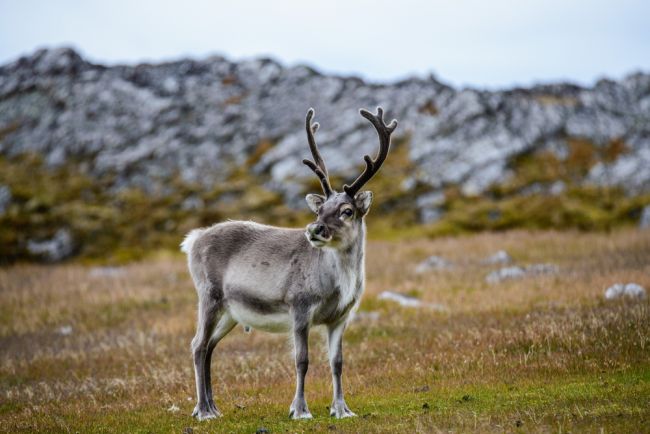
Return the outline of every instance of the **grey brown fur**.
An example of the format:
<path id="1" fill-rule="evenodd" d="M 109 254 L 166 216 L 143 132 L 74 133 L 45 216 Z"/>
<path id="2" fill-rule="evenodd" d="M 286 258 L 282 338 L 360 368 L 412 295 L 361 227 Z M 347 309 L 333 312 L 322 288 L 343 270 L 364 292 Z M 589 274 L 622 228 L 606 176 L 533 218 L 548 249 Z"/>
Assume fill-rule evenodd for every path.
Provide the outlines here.
<path id="1" fill-rule="evenodd" d="M 380 139 L 379 157 L 369 164 L 370 157 L 366 156 L 367 168 L 360 183 L 358 178 L 352 188 L 340 193 L 331 188 L 324 162 L 320 156 L 313 135 L 318 127 L 311 124 L 313 108 L 307 114 L 306 126 L 310 148 L 315 162 L 305 162 L 319 177 L 325 196 L 310 194 L 305 199 L 318 218 L 304 230 L 272 227 L 249 222 L 230 221 L 191 231 L 180 246 L 187 253 L 189 269 L 199 298 L 197 331 L 192 343 L 197 395 L 197 403 L 192 415 L 202 420 L 220 416 L 213 399 L 210 367 L 212 354 L 218 342 L 237 325 L 274 332 L 289 332 L 294 339 L 296 375 L 296 392 L 290 408 L 290 416 L 295 419 L 311 417 L 304 394 L 304 383 L 309 364 L 308 339 L 310 327 L 322 324 L 327 329 L 329 358 L 332 373 L 333 397 L 330 413 L 337 418 L 354 416 L 345 403 L 342 388 L 342 335 L 351 314 L 359 303 L 364 287 L 365 217 L 372 201 L 372 192 L 358 190 L 380 167 L 388 152 L 390 134 L 397 124 L 384 125 L 381 108 L 376 116 L 364 110 L 360 112 L 377 128 Z"/>

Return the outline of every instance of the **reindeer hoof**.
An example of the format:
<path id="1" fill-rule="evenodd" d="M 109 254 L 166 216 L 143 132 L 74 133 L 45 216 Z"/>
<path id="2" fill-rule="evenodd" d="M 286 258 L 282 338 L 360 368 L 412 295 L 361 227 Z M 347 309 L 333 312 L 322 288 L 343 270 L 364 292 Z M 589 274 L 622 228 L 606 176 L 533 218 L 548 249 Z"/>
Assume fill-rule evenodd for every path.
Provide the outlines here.
<path id="1" fill-rule="evenodd" d="M 332 403 L 330 410 L 330 416 L 334 417 L 338 419 L 350 417 L 354 417 L 357 415 L 349 409 L 344 401 L 337 401 Z"/>
<path id="2" fill-rule="evenodd" d="M 211 405 L 201 406 L 197 404 L 193 411 L 192 416 L 196 418 L 200 421 L 217 418 L 217 417 L 221 417 L 221 414 L 216 407 L 217 406 Z"/>
<path id="3" fill-rule="evenodd" d="M 289 417 L 294 420 L 301 419 L 312 419 L 312 416 L 307 406 L 306 402 L 304 400 L 300 401 L 294 401 L 290 408 Z"/>
<path id="4" fill-rule="evenodd" d="M 311 413 L 309 411 L 305 412 L 296 412 L 292 410 L 290 410 L 290 415 L 289 413 L 290 418 L 294 420 L 303 419 L 312 419 L 313 417 Z"/>

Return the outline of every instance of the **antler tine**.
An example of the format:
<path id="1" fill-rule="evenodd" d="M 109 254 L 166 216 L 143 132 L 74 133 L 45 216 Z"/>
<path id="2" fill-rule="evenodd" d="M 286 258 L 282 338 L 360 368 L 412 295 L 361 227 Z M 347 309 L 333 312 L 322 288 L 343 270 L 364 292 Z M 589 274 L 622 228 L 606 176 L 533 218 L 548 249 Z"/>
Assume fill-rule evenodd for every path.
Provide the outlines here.
<path id="1" fill-rule="evenodd" d="M 360 109 L 360 114 L 365 118 L 371 122 L 377 131 L 379 138 L 380 145 L 378 153 L 374 160 L 368 155 L 363 156 L 366 164 L 364 171 L 359 176 L 351 185 L 344 185 L 343 189 L 352 199 L 360 189 L 364 185 L 378 172 L 388 154 L 390 147 L 390 136 L 397 126 L 397 122 L 394 118 L 387 126 L 383 119 L 383 109 L 378 106 L 376 115 L 364 109 Z"/>
<path id="2" fill-rule="evenodd" d="M 314 160 L 313 162 L 307 159 L 303 159 L 303 163 L 309 167 L 316 174 L 320 181 L 323 190 L 326 196 L 329 197 L 333 191 L 329 182 L 327 169 L 318 149 L 314 136 L 319 127 L 319 123 L 311 123 L 313 117 L 315 112 L 313 108 L 310 108 L 307 113 L 306 118 L 306 129 L 309 146 Z"/>

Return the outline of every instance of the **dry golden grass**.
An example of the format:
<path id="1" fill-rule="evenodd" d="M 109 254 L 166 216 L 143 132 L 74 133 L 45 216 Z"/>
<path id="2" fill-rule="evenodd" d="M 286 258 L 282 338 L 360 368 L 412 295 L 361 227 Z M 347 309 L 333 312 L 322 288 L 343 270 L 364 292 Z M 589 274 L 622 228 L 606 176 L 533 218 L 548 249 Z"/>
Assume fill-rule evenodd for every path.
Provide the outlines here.
<path id="1" fill-rule="evenodd" d="M 326 416 L 330 397 L 329 371 L 320 333 L 312 333 L 311 360 L 306 392 L 315 420 L 292 422 L 287 416 L 294 385 L 293 364 L 287 337 L 237 329 L 218 346 L 212 368 L 217 402 L 225 417 L 200 424 L 189 417 L 195 402 L 189 343 L 194 332 L 196 296 L 181 256 L 167 256 L 108 271 L 76 264 L 57 266 L 18 265 L 0 270 L 0 431 L 123 432 L 180 432 L 188 426 L 196 432 L 253 432 L 262 426 L 272 432 L 342 431 L 346 432 L 535 431 L 641 432 L 650 427 L 650 303 L 646 300 L 604 301 L 603 290 L 615 282 L 636 282 L 650 289 L 650 231 L 624 230 L 608 234 L 553 232 L 516 232 L 403 242 L 372 241 L 368 247 L 368 285 L 360 311 L 377 311 L 378 319 L 362 314 L 349 328 L 345 338 L 345 383 L 348 405 L 361 416 L 352 420 L 335 421 Z M 499 266 L 484 265 L 480 261 L 500 248 L 508 251 L 518 264 L 554 263 L 560 272 L 488 285 L 484 277 Z M 418 295 L 423 301 L 443 304 L 447 310 L 402 308 L 376 297 L 383 289 Z M 434 253 L 453 262 L 453 268 L 421 274 L 413 272 L 417 263 Z M 59 329 L 71 325 L 69 336 Z"/>

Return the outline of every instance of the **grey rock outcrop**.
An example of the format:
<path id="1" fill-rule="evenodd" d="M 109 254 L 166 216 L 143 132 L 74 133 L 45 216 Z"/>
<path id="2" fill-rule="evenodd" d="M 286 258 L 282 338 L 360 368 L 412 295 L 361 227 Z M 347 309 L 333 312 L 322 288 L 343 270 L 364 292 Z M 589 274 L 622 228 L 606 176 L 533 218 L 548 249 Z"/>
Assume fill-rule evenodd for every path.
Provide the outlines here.
<path id="1" fill-rule="evenodd" d="M 8 186 L 4 185 L 0 185 L 0 216 L 4 214 L 9 206 L 10 203 L 12 198 L 11 190 Z"/>
<path id="2" fill-rule="evenodd" d="M 150 190 L 174 176 L 209 187 L 226 178 L 236 166 L 245 164 L 265 140 L 274 144 L 253 163 L 251 170 L 267 179 L 267 187 L 282 193 L 290 204 L 295 202 L 311 173 L 300 164 L 307 153 L 303 122 L 307 107 L 314 106 L 322 126 L 317 138 L 331 172 L 346 178 L 356 176 L 363 153 L 375 153 L 375 133 L 357 113 L 359 107 L 385 106 L 389 118 L 398 118 L 401 124 L 395 134 L 397 146 L 408 146 L 407 154 L 414 168 L 407 185 L 424 185 L 428 195 L 420 197 L 416 204 L 424 221 L 434 221 L 439 217 L 442 187 L 457 184 L 465 194 L 478 194 L 509 177 L 511 160 L 534 150 L 547 149 L 561 159 L 567 156 L 567 139 L 578 137 L 601 147 L 616 139 L 625 142 L 626 151 L 614 159 L 593 165 L 583 182 L 605 185 L 619 185 L 631 192 L 650 190 L 650 74 L 634 73 L 619 81 L 603 80 L 588 88 L 567 84 L 544 85 L 504 91 L 457 90 L 433 78 L 413 78 L 390 84 L 369 83 L 355 77 L 328 76 L 305 66 L 286 67 L 268 58 L 234 62 L 216 55 L 200 61 L 187 59 L 169 63 L 108 67 L 87 62 L 70 48 L 41 50 L 0 67 L 0 155 L 10 156 L 26 152 L 41 153 L 48 164 L 55 166 L 71 159 L 89 161 L 85 168 L 90 175 L 115 174 L 115 188 L 134 185 Z M 552 192 L 565 188 L 558 183 Z"/>
<path id="3" fill-rule="evenodd" d="M 641 229 L 645 229 L 650 228 L 650 205 L 648 205 L 643 208 L 639 222 L 639 226 Z"/>
<path id="4" fill-rule="evenodd" d="M 28 240 L 27 249 L 31 255 L 37 256 L 51 262 L 57 262 L 69 257 L 74 253 L 74 241 L 72 235 L 69 230 L 62 228 L 57 231 L 52 238 L 44 240 Z"/>

